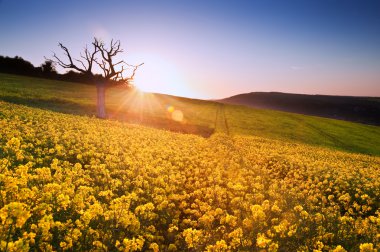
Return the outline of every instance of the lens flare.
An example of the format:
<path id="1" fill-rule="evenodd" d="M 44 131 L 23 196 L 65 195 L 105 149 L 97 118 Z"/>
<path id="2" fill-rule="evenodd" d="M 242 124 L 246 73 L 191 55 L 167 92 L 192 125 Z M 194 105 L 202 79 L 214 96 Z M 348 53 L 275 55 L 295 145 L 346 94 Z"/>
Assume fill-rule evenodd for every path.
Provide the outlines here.
<path id="1" fill-rule="evenodd" d="M 175 121 L 180 122 L 182 121 L 184 116 L 183 115 L 182 111 L 178 110 L 174 110 L 172 114 L 172 119 Z"/>
<path id="2" fill-rule="evenodd" d="M 174 106 L 169 105 L 167 106 L 167 110 L 169 113 L 173 113 L 175 109 L 174 110 Z"/>
<path id="3" fill-rule="evenodd" d="M 182 122 L 184 118 L 183 112 L 181 110 L 177 109 L 173 106 L 171 105 L 167 105 L 166 109 L 168 113 L 168 116 L 173 120 L 178 122 Z"/>

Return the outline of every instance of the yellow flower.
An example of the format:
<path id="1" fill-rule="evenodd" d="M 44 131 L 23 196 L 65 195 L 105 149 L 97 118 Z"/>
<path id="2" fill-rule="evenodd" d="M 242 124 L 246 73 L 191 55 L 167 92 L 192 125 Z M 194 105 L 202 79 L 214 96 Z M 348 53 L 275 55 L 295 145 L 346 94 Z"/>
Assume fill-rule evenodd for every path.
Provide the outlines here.
<path id="1" fill-rule="evenodd" d="M 145 239 L 140 236 L 138 238 L 134 238 L 130 239 L 127 238 L 123 239 L 122 245 L 122 249 L 119 248 L 119 250 L 126 251 L 141 251 L 141 250 L 143 247 L 145 240 Z M 154 244 L 153 247 L 155 247 Z"/>
<path id="2" fill-rule="evenodd" d="M 4 206 L 0 211 L 0 215 L 1 221 L 3 225 L 8 224 L 8 225 L 15 224 L 15 226 L 21 228 L 29 217 L 31 216 L 30 210 L 26 210 L 26 204 L 18 202 L 13 202 Z"/>
<path id="3" fill-rule="evenodd" d="M 187 244 L 188 248 L 194 248 L 200 240 L 201 239 L 202 231 L 190 228 L 186 229 L 182 232 L 183 237 L 184 237 Z"/>
<path id="4" fill-rule="evenodd" d="M 309 215 L 307 212 L 308 211 L 302 210 L 304 211 L 301 211 L 300 215 L 303 219 L 307 219 Z"/>
<path id="5" fill-rule="evenodd" d="M 211 252 L 219 252 L 228 251 L 228 247 L 226 242 L 224 240 L 221 240 L 217 241 L 215 245 L 211 245 L 207 246 L 206 251 Z"/>
<path id="6" fill-rule="evenodd" d="M 257 236 L 256 243 L 259 248 L 266 248 L 269 244 L 271 241 L 271 239 L 266 238 L 265 234 L 259 233 Z"/>
<path id="7" fill-rule="evenodd" d="M 362 243 L 364 244 L 360 244 L 360 252 L 376 252 L 377 250 L 373 248 L 373 244 L 371 243 Z"/>
<path id="8" fill-rule="evenodd" d="M 281 210 L 276 203 L 272 206 L 271 210 L 276 213 L 280 213 L 281 211 Z"/>
<path id="9" fill-rule="evenodd" d="M 177 251 L 178 250 L 176 245 L 174 244 L 169 244 L 168 251 Z"/>
<path id="10" fill-rule="evenodd" d="M 149 248 L 153 250 L 155 252 L 159 252 L 159 245 L 157 243 L 154 243 L 150 244 Z"/>
<path id="11" fill-rule="evenodd" d="M 346 252 L 346 250 L 340 245 L 339 245 L 332 251 L 335 252 Z"/>

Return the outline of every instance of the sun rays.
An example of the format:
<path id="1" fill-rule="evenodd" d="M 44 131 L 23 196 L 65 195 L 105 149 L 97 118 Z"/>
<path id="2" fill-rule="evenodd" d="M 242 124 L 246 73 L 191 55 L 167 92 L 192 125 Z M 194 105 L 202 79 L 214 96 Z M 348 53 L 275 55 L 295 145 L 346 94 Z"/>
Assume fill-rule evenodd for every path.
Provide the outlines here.
<path id="1" fill-rule="evenodd" d="M 111 118 L 120 119 L 130 121 L 142 122 L 147 119 L 156 118 L 165 118 L 176 122 L 183 123 L 185 116 L 180 102 L 169 96 L 159 97 L 153 93 L 148 93 L 138 90 L 139 89 L 128 90 L 118 88 L 110 90 L 107 98 L 110 102 L 109 105 L 111 108 Z M 113 101 L 122 101 L 117 103 Z"/>

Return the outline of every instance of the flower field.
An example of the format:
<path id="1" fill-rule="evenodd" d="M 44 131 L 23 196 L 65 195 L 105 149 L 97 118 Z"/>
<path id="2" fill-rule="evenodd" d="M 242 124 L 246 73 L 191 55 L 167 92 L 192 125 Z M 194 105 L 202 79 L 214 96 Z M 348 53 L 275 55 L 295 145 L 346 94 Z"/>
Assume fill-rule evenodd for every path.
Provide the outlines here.
<path id="1" fill-rule="evenodd" d="M 99 120 L 91 117 L 67 115 L 0 101 L 0 251 L 375 251 L 380 249 L 380 157 L 342 152 L 303 144 L 250 136 L 215 134 L 208 138 L 171 132 L 113 121 Z"/>

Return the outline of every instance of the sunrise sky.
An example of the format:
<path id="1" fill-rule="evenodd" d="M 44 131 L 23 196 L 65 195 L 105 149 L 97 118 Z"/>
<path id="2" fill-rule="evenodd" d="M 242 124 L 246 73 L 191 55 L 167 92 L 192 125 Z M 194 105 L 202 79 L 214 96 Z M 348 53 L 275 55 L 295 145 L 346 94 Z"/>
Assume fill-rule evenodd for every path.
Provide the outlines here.
<path id="1" fill-rule="evenodd" d="M 0 56 L 20 56 L 36 65 L 43 63 L 45 57 L 50 57 L 53 51 L 61 53 L 57 45 L 60 41 L 71 50 L 73 55 L 78 55 L 85 44 L 89 44 L 94 36 L 108 42 L 111 38 L 120 39 L 125 52 L 122 57 L 131 64 L 146 63 L 136 73 L 135 84 L 143 90 L 189 97 L 212 99 L 226 97 L 241 93 L 256 91 L 274 91 L 298 93 L 366 96 L 380 96 L 380 1 L 360 0 L 291 0 L 213 1 L 209 0 L 187 1 L 148 0 L 130 1 L 98 1 L 0 0 Z"/>

